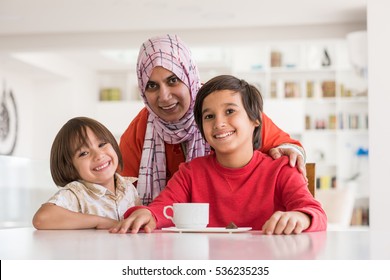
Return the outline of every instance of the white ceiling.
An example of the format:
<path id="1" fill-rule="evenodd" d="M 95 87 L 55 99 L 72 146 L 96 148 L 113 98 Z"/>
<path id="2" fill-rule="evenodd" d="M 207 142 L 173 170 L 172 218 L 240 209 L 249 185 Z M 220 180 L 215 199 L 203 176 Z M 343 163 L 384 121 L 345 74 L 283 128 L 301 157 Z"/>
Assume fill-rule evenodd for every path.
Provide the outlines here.
<path id="1" fill-rule="evenodd" d="M 143 33 L 155 33 L 197 30 L 203 41 L 210 42 L 214 39 L 215 31 L 211 31 L 211 37 L 207 37 L 205 30 L 224 28 L 228 30 L 224 35 L 230 37 L 235 37 L 229 28 L 265 28 L 273 35 L 275 30 L 267 27 L 278 27 L 286 35 L 284 27 L 352 23 L 366 23 L 366 0 L 196 0 L 192 1 L 180 0 L 0 0 L 0 49 L 8 50 L 8 54 L 0 53 L 0 64 L 4 67 L 32 73 L 36 76 L 39 72 L 32 70 L 30 61 L 24 68 L 26 60 L 18 57 L 7 55 L 13 52 L 28 51 L 30 45 L 39 50 L 51 50 L 56 49 L 56 54 L 63 58 L 81 63 L 91 69 L 116 69 L 134 67 L 139 44 L 148 37 Z M 137 49 L 130 60 L 119 62 L 102 55 L 100 50 L 105 49 L 103 45 L 110 40 L 112 36 L 131 38 L 136 41 Z M 48 45 L 52 44 L 56 46 L 69 47 L 74 41 L 85 42 L 97 48 L 62 52 L 55 48 L 49 49 Z M 95 44 L 96 37 L 104 38 Z M 123 45 L 129 47 L 128 40 Z M 194 39 L 192 35 L 185 38 Z M 123 35 L 119 32 L 130 32 Z"/>
<path id="2" fill-rule="evenodd" d="M 0 35 L 54 34 L 69 33 L 157 30 L 232 27 L 246 27 L 300 25 L 361 22 L 366 20 L 366 0 L 196 0 L 192 1 L 178 0 L 0 0 Z"/>

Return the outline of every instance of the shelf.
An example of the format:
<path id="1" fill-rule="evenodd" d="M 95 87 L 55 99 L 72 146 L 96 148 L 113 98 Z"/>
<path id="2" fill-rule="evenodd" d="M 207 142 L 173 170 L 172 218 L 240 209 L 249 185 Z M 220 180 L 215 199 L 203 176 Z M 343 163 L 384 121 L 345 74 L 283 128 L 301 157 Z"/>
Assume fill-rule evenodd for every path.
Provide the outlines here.
<path id="1" fill-rule="evenodd" d="M 273 67 L 269 69 L 269 71 L 272 75 L 277 74 L 292 74 L 290 73 L 306 75 L 308 74 L 313 75 L 318 74 L 329 73 L 333 74 L 338 70 L 334 68 L 308 68 L 290 67 Z"/>
<path id="2" fill-rule="evenodd" d="M 335 105 L 337 102 L 337 98 L 335 97 L 308 97 L 304 98 L 306 103 L 308 103 L 310 105 L 321 104 L 319 105 L 328 104 Z"/>
<path id="3" fill-rule="evenodd" d="M 362 103 L 364 104 L 368 102 L 368 97 L 366 96 L 359 97 L 357 96 L 355 97 L 341 97 L 337 98 L 337 101 L 341 103 Z"/>
<path id="4" fill-rule="evenodd" d="M 307 129 L 303 132 L 309 135 L 310 134 L 324 136 L 336 136 L 337 134 L 344 135 L 368 135 L 368 129 Z"/>

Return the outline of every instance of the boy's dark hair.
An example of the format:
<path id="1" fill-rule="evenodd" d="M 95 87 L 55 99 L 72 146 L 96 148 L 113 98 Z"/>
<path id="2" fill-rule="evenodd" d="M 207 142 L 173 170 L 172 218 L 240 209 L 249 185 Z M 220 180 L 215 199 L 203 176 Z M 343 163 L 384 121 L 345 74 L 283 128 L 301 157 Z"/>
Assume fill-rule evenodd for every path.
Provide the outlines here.
<path id="1" fill-rule="evenodd" d="M 87 136 L 87 128 L 89 128 L 98 138 L 111 144 L 118 157 L 118 171 L 122 170 L 123 166 L 123 160 L 117 141 L 110 131 L 103 125 L 97 121 L 86 117 L 77 117 L 69 120 L 58 132 L 52 144 L 50 158 L 50 168 L 52 177 L 56 185 L 62 187 L 71 182 L 76 180 L 81 179 L 79 174 L 75 168 L 72 160 L 78 148 L 84 145 L 89 146 L 89 140 Z"/>
<path id="2" fill-rule="evenodd" d="M 230 75 L 221 75 L 213 78 L 204 84 L 200 89 L 196 97 L 194 108 L 194 117 L 197 125 L 204 139 L 205 137 L 203 128 L 202 107 L 204 99 L 210 94 L 216 91 L 225 90 L 231 90 L 240 93 L 244 107 L 250 120 L 259 122 L 259 126 L 255 128 L 253 135 L 253 145 L 254 149 L 258 149 L 261 145 L 261 132 L 262 122 L 263 100 L 260 92 L 252 85 L 248 84 L 245 80 L 239 79 Z"/>

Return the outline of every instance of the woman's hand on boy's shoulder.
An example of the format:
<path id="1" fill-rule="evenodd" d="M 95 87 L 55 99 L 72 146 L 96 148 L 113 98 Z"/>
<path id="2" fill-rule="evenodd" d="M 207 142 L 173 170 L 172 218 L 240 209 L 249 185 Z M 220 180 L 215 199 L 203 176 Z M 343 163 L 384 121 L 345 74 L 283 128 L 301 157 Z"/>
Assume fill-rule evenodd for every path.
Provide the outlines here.
<path id="1" fill-rule="evenodd" d="M 268 153 L 273 159 L 275 159 L 279 158 L 284 155 L 289 157 L 289 163 L 291 167 L 293 167 L 297 166 L 298 169 L 303 176 L 306 177 L 306 174 L 305 161 L 301 153 L 300 153 L 295 149 L 294 149 L 289 146 L 283 146 L 283 145 L 278 147 L 270 149 Z"/>
<path id="2" fill-rule="evenodd" d="M 109 233 L 125 233 L 129 232 L 134 233 L 138 233 L 141 228 L 147 233 L 152 232 L 156 227 L 156 222 L 152 214 L 147 208 L 143 208 L 135 211 L 127 218 L 117 223 L 116 225 L 109 229 Z"/>

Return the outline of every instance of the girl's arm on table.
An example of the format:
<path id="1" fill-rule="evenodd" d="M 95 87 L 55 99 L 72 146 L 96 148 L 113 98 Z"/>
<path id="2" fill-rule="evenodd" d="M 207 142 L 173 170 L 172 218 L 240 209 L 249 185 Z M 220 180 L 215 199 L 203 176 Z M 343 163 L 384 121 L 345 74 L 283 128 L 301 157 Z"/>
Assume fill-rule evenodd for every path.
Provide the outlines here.
<path id="1" fill-rule="evenodd" d="M 91 228 L 102 229 L 108 229 L 115 225 L 117 221 L 110 218 L 103 217 L 95 215 L 87 214 L 71 211 L 62 207 L 49 203 L 45 203 L 47 204 L 43 204 L 33 217 L 33 224 L 36 229 L 87 229 Z"/>

